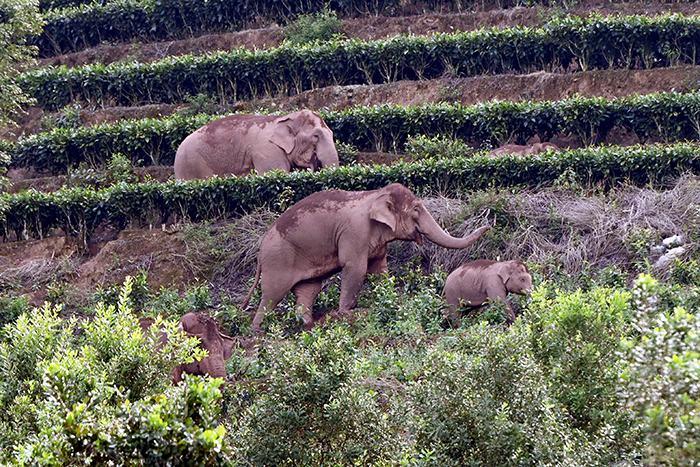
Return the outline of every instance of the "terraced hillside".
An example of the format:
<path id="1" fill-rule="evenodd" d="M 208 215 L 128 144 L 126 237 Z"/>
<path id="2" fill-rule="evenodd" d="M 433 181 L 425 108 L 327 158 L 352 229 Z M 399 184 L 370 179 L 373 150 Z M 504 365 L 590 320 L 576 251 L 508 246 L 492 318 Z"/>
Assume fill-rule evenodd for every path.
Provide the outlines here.
<path id="1" fill-rule="evenodd" d="M 33 101 L 0 135 L 0 236 L 0 453 L 2 463 L 94 464 L 417 465 L 694 465 L 699 455 L 698 333 L 700 186 L 700 6 L 697 2 L 523 1 L 512 2 L 349 0 L 287 2 L 199 0 L 42 0 L 44 31 L 30 39 L 38 47 L 39 61 L 25 64 L 18 84 Z M 280 214 L 310 194 L 329 189 L 374 190 L 399 182 L 418 195 L 437 222 L 457 236 L 489 223 L 492 230 L 470 249 L 448 250 L 429 243 L 396 241 L 389 248 L 388 273 L 368 276 L 351 319 L 329 319 L 305 332 L 291 295 L 263 322 L 264 336 L 252 333 L 250 311 L 239 306 L 254 280 L 260 238 Z M 188 134 L 219 116 L 238 113 L 281 113 L 306 108 L 317 111 L 333 132 L 341 167 L 190 181 L 173 180 L 175 150 Z M 467 260 L 524 260 L 535 285 L 530 294 L 465 312 L 460 328 L 447 326 L 443 288 L 447 274 Z M 176 331 L 176 321 L 193 310 L 213 316 L 236 343 L 226 365 L 227 380 L 190 375 L 179 385 L 170 385 L 171 369 L 193 358 L 197 342 Z M 314 304 L 314 316 L 335 315 L 341 296 L 341 277 L 329 277 Z M 553 141 L 562 151 L 528 156 L 491 154 L 495 147 Z M 142 327 L 137 317 L 155 318 L 169 339 Z M 505 323 L 509 305 L 519 312 L 514 324 Z"/>

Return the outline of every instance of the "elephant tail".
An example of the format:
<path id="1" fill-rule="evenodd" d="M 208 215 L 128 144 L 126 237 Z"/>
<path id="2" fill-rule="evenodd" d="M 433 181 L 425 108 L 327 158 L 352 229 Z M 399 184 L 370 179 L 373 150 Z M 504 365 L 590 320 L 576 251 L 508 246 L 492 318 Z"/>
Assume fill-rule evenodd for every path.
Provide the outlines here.
<path id="1" fill-rule="evenodd" d="M 246 309 L 253 294 L 259 282 L 260 277 L 261 273 L 261 268 L 259 260 L 257 263 L 256 273 L 254 282 L 244 300 L 241 306 L 242 309 Z"/>

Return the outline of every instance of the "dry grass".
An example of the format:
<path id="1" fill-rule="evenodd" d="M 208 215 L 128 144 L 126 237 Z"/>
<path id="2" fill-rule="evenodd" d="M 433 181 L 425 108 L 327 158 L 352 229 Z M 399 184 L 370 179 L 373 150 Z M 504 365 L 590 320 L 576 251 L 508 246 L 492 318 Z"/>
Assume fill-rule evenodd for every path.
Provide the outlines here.
<path id="1" fill-rule="evenodd" d="M 628 187 L 610 192 L 606 195 L 584 195 L 567 191 L 547 190 L 502 195 L 505 206 L 503 215 L 509 219 L 512 225 L 495 226 L 494 233 L 468 250 L 447 250 L 432 244 L 403 246 L 392 250 L 398 261 L 403 262 L 411 256 L 420 255 L 429 268 L 441 267 L 449 272 L 471 258 L 506 259 L 520 258 L 534 263 L 547 264 L 555 262 L 572 274 L 580 272 L 586 267 L 601 268 L 611 264 L 627 269 L 634 262 L 633 239 L 645 230 L 655 242 L 673 234 L 681 234 L 689 239 L 700 226 L 700 177 L 686 176 L 679 179 L 672 189 L 661 191 L 644 188 Z M 425 200 L 425 204 L 442 225 L 450 225 L 450 221 L 463 217 L 467 218 L 451 233 L 461 235 L 484 224 L 483 213 L 477 210 L 467 201 L 439 197 Z"/>
<path id="2" fill-rule="evenodd" d="M 31 284 L 34 289 L 41 287 L 75 271 L 78 261 L 73 258 L 38 258 L 23 262 L 20 266 L 10 267 L 0 270 L 0 291 L 6 291 L 18 289 L 27 284 Z"/>

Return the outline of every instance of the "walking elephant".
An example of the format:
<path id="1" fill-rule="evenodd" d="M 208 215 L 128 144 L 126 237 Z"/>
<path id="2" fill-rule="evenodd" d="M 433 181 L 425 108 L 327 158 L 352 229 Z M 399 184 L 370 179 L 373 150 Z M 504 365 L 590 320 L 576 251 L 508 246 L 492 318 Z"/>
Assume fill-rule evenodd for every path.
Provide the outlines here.
<path id="1" fill-rule="evenodd" d="M 214 176 L 247 175 L 254 171 L 261 174 L 274 169 L 280 169 L 288 172 L 295 168 L 314 169 L 339 165 L 339 160 L 332 133 L 320 116 L 310 110 L 302 110 L 282 116 L 256 115 L 232 115 L 210 122 L 185 138 L 179 146 L 175 157 L 174 170 L 176 179 L 184 180 L 208 178 Z"/>
<path id="2" fill-rule="evenodd" d="M 458 309 L 462 305 L 478 308 L 488 302 L 501 301 L 505 303 L 508 315 L 507 322 L 512 323 L 515 319 L 515 315 L 510 305 L 506 300 L 507 294 L 512 293 L 523 295 L 529 293 L 532 288 L 532 278 L 525 263 L 516 260 L 499 262 L 488 260 L 478 260 L 464 264 L 450 273 L 446 280 L 443 293 L 449 306 L 448 317 L 453 326 L 459 327 L 461 320 Z"/>
<path id="3" fill-rule="evenodd" d="M 440 227 L 419 199 L 408 189 L 400 184 L 391 184 L 381 189 L 355 192 L 338 190 L 321 191 L 306 197 L 285 211 L 270 228 L 261 241 L 255 281 L 243 304 L 245 309 L 259 281 L 262 289 L 262 299 L 252 321 L 252 330 L 258 334 L 266 311 L 274 309 L 290 290 L 296 295 L 297 305 L 301 312 L 305 330 L 314 326 L 312 311 L 314 301 L 321 289 L 323 280 L 338 272 L 342 272 L 338 315 L 347 314 L 356 304 L 356 297 L 367 273 L 381 273 L 387 270 L 387 244 L 395 240 L 407 240 L 421 243 L 423 235 L 436 244 L 448 248 L 467 248 L 480 238 L 490 227 L 483 226 L 464 238 L 453 238 Z"/>

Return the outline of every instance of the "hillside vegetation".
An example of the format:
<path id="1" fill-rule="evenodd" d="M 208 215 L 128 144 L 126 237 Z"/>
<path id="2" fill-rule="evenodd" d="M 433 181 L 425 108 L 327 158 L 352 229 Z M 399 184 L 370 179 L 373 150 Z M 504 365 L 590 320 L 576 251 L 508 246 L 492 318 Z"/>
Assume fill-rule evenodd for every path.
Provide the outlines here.
<path id="1" fill-rule="evenodd" d="M 25 113 L 0 141 L 0 224 L 0 462 L 4 465 L 655 465 L 692 466 L 700 456 L 700 254 L 700 96 L 698 92 L 700 27 L 696 3 L 339 0 L 298 2 L 194 0 L 40 0 L 44 29 L 22 29 L 44 61 L 30 63 L 31 47 L 13 58 L 10 85 Z M 309 194 L 328 189 L 373 190 L 397 181 L 411 189 L 445 230 L 461 236 L 488 222 L 492 231 L 467 250 L 448 250 L 433 244 L 397 241 L 388 250 L 388 273 L 367 276 L 351 319 L 330 319 L 305 332 L 291 293 L 263 322 L 264 335 L 253 335 L 250 313 L 261 298 L 256 290 L 247 310 L 240 305 L 253 282 L 260 239 L 279 214 Z M 181 182 L 172 179 L 175 150 L 188 134 L 215 118 L 234 113 L 279 113 L 298 108 L 316 109 L 333 132 L 342 166 L 316 171 L 295 171 Z M 464 312 L 460 328 L 448 326 L 443 288 L 447 275 L 467 260 L 524 260 L 534 280 L 531 295 L 509 297 L 518 319 L 510 326 L 504 302 Z M 208 313 L 237 342 L 222 379 L 188 375 L 178 384 L 171 384 L 172 369 L 204 356 L 198 341 L 178 329 L 178 319 L 192 311 Z M 312 312 L 331 315 L 340 307 L 340 277 L 326 279 Z M 489 154 L 496 146 L 555 141 L 563 150 L 530 156 Z M 154 318 L 151 328 L 142 328 L 142 317 Z"/>

